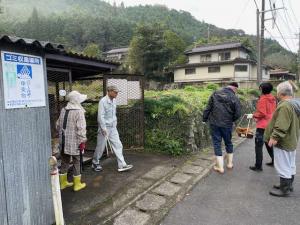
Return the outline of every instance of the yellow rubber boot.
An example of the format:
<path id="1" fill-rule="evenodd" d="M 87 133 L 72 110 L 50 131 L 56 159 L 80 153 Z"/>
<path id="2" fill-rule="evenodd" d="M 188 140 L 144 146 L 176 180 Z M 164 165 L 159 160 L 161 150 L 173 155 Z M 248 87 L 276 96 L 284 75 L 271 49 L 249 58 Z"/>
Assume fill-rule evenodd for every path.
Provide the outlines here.
<path id="1" fill-rule="evenodd" d="M 81 183 L 81 175 L 77 175 L 79 176 L 73 176 L 74 185 L 73 189 L 74 191 L 78 191 L 86 187 L 86 184 L 85 183 Z"/>
<path id="2" fill-rule="evenodd" d="M 63 174 L 61 174 L 59 175 L 60 187 L 61 190 L 65 189 L 65 188 L 73 186 L 73 183 L 72 182 L 68 182 L 67 177 L 67 173 Z"/>

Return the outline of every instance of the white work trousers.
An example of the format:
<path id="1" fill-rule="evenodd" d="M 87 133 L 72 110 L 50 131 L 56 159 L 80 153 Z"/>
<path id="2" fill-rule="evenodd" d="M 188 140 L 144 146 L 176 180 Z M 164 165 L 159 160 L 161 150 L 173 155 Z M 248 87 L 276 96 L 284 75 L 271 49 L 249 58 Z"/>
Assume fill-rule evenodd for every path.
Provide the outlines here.
<path id="1" fill-rule="evenodd" d="M 123 152 L 123 146 L 120 140 L 119 135 L 119 134 L 116 127 L 111 127 L 107 128 L 107 133 L 108 138 L 111 143 L 112 147 L 117 159 L 118 164 L 118 168 L 121 168 L 127 165 L 124 159 Z M 102 156 L 105 149 L 106 143 L 107 141 L 104 135 L 103 135 L 101 131 L 99 131 L 97 137 L 97 145 L 94 154 L 93 159 L 93 163 L 95 164 L 99 164 L 99 161 Z M 109 147 L 108 142 L 107 145 Z"/>
<path id="2" fill-rule="evenodd" d="M 286 151 L 279 148 L 274 147 L 274 166 L 277 172 L 280 177 L 290 179 L 292 175 L 295 175 L 296 173 L 296 161 L 295 163 L 296 157 L 296 150 L 294 151 Z"/>

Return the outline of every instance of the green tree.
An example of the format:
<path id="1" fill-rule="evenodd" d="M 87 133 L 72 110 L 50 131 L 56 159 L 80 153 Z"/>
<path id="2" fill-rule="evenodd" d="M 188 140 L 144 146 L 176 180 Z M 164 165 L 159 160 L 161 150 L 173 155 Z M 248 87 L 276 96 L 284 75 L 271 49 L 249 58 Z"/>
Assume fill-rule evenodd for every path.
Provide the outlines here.
<path id="1" fill-rule="evenodd" d="M 99 45 L 94 43 L 90 43 L 84 48 L 83 53 L 83 54 L 88 56 L 90 57 L 94 57 L 99 58 L 101 55 L 101 50 Z"/>
<path id="2" fill-rule="evenodd" d="M 131 69 L 135 72 L 144 74 L 147 78 L 152 79 L 163 79 L 163 72 L 164 68 L 168 61 L 169 55 L 169 50 L 166 48 L 163 36 L 164 34 L 164 29 L 162 25 L 158 24 L 152 25 L 139 25 L 136 30 L 133 38 L 130 44 L 130 48 L 128 57 L 128 61 Z"/>
<path id="3" fill-rule="evenodd" d="M 177 34 L 170 30 L 166 30 L 163 35 L 165 47 L 168 49 L 168 64 L 169 66 L 173 66 L 175 64 L 180 64 L 185 61 L 185 58 L 184 51 L 186 47 L 186 44 L 183 39 L 178 36 Z"/>

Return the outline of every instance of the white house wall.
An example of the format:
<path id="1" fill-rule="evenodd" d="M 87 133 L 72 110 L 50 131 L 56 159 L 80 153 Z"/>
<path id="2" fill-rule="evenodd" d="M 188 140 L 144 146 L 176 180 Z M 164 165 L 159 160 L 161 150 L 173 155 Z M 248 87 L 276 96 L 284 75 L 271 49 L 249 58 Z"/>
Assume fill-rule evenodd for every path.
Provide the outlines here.
<path id="1" fill-rule="evenodd" d="M 220 68 L 220 72 L 216 73 L 208 73 L 208 67 L 197 67 L 196 69 L 196 73 L 194 74 L 185 75 L 185 70 L 184 68 L 180 69 L 176 69 L 174 72 L 174 81 L 177 82 L 186 82 L 203 81 L 216 80 L 229 79 L 233 79 L 234 77 L 234 69 L 233 65 L 221 65 Z"/>
<path id="2" fill-rule="evenodd" d="M 270 77 L 269 70 L 263 69 L 262 76 L 262 80 L 265 80 L 263 81 L 268 80 L 270 79 Z"/>
<path id="3" fill-rule="evenodd" d="M 196 63 L 200 63 L 200 55 L 190 55 L 189 58 L 189 62 L 187 63 L 191 64 Z"/>
<path id="4" fill-rule="evenodd" d="M 224 51 L 220 51 L 205 53 L 201 54 L 201 53 L 193 55 L 189 55 L 189 62 L 187 63 L 192 64 L 197 63 L 201 63 L 201 55 L 211 54 L 211 62 L 214 62 L 219 61 L 219 53 L 223 52 L 227 52 L 225 49 Z M 237 50 L 230 50 L 230 60 L 232 60 L 236 58 L 247 58 L 248 54 L 246 52 L 239 50 L 235 49 Z"/>
<path id="5" fill-rule="evenodd" d="M 248 80 L 250 79 L 251 65 L 247 64 L 234 64 L 237 65 L 247 65 L 248 67 L 248 71 L 243 72 L 239 71 L 240 72 L 235 71 L 235 80 L 239 81 L 240 80 Z"/>
<path id="6" fill-rule="evenodd" d="M 242 58 L 247 59 L 248 58 L 248 54 L 246 52 L 242 51 L 240 51 L 239 55 L 240 53 L 239 57 Z"/>
<path id="7" fill-rule="evenodd" d="M 256 80 L 257 78 L 257 66 L 256 65 L 252 65 L 251 73 L 249 74 L 251 74 L 250 79 L 251 80 Z"/>
<path id="8" fill-rule="evenodd" d="M 256 80 L 257 78 L 257 67 L 256 65 L 252 65 L 251 78 L 252 80 Z M 263 69 L 262 76 L 262 80 L 266 80 L 265 81 L 270 79 L 270 75 L 269 70 L 265 71 L 267 70 Z"/>

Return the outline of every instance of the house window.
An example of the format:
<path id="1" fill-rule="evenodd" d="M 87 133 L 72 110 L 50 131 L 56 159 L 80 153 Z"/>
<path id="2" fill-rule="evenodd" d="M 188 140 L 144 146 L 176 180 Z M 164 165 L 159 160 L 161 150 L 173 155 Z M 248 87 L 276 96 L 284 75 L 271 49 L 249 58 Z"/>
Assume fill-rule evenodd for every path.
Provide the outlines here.
<path id="1" fill-rule="evenodd" d="M 248 70 L 248 65 L 235 65 L 235 72 L 247 72 Z"/>
<path id="2" fill-rule="evenodd" d="M 231 53 L 229 52 L 223 52 L 219 53 L 219 61 L 223 61 L 230 60 L 231 56 Z"/>
<path id="3" fill-rule="evenodd" d="M 210 62 L 211 60 L 211 54 L 205 54 L 200 56 L 200 61 L 203 62 Z"/>
<path id="4" fill-rule="evenodd" d="M 189 68 L 185 69 L 185 75 L 196 74 L 196 69 L 194 68 Z"/>
<path id="5" fill-rule="evenodd" d="M 220 72 L 220 66 L 212 66 L 208 67 L 208 73 L 215 73 Z"/>

